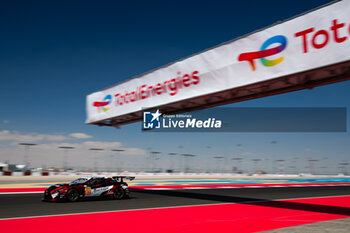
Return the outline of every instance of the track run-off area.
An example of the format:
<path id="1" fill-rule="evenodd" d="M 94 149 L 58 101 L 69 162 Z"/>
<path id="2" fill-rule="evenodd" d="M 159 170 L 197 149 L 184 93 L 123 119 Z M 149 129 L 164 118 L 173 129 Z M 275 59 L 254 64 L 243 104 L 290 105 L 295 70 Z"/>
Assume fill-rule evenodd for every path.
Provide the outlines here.
<path id="1" fill-rule="evenodd" d="M 149 185 L 145 183 L 131 184 L 132 192 L 130 199 L 118 200 L 84 200 L 74 203 L 50 203 L 41 201 L 43 187 L 30 187 L 37 190 L 13 189 L 0 188 L 0 228 L 2 232 L 62 232 L 62 225 L 69 226 L 69 231 L 88 232 L 117 231 L 140 232 L 211 232 L 215 231 L 226 232 L 257 232 L 323 221 L 350 217 L 350 183 L 345 180 L 322 180 L 326 182 L 317 182 L 313 179 L 308 182 L 277 182 L 272 183 L 261 182 L 231 183 L 214 182 L 210 184 L 203 182 L 196 184 L 190 182 L 185 185 L 175 180 L 164 185 Z"/>

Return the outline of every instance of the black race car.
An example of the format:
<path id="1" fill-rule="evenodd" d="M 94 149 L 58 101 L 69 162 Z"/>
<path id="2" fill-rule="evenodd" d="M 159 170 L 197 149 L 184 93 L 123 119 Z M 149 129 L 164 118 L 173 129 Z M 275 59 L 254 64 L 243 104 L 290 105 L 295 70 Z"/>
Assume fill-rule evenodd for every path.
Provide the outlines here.
<path id="1" fill-rule="evenodd" d="M 120 176 L 114 176 L 112 177 L 85 177 L 79 178 L 68 184 L 59 184 L 53 185 L 46 189 L 44 193 L 43 201 L 51 201 L 66 200 L 71 202 L 75 202 L 81 199 L 91 197 L 108 197 L 114 199 L 121 199 L 129 197 L 129 189 L 128 184 L 123 179 L 134 180 L 136 177 Z"/>

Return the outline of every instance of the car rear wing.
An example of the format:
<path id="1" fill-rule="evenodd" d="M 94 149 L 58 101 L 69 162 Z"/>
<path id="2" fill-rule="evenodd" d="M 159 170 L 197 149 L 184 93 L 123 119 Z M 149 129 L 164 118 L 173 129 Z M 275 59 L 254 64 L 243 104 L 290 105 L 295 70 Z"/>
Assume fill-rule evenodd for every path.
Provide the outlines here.
<path id="1" fill-rule="evenodd" d="M 122 180 L 126 179 L 131 181 L 135 179 L 135 177 L 129 176 L 113 176 L 112 178 L 118 181 L 119 182 L 125 182 Z"/>

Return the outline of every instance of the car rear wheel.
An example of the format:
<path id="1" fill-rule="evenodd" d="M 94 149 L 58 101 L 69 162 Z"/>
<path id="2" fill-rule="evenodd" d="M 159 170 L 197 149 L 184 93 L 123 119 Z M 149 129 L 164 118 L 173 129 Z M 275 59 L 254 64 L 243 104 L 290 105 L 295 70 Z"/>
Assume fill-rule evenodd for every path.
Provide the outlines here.
<path id="1" fill-rule="evenodd" d="M 78 201 L 79 197 L 79 193 L 78 190 L 74 189 L 70 189 L 70 191 L 69 189 L 66 195 L 68 200 L 68 201 L 73 202 L 74 202 Z"/>
<path id="2" fill-rule="evenodd" d="M 118 189 L 117 187 L 113 194 L 113 199 L 115 199 L 119 200 L 125 197 L 125 191 L 122 187 L 118 187 Z"/>

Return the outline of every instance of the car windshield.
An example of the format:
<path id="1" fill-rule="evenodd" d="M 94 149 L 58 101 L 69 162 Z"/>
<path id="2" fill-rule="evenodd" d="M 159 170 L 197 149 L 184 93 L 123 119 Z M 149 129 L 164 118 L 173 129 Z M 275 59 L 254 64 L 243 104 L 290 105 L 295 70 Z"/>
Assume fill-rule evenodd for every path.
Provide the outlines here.
<path id="1" fill-rule="evenodd" d="M 82 184 L 89 180 L 89 178 L 79 178 L 71 182 L 71 184 Z"/>

